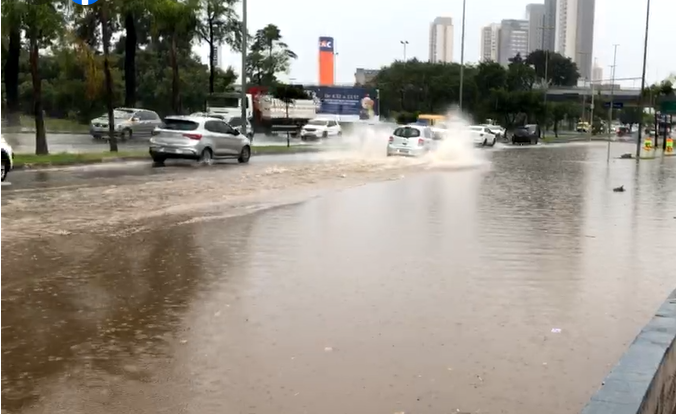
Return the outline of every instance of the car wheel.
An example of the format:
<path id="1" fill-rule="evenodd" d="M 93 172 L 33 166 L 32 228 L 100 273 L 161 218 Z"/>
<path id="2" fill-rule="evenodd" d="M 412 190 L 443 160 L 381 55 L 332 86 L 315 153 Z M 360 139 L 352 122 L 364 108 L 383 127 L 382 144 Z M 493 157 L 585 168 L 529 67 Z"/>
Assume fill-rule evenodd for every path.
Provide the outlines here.
<path id="1" fill-rule="evenodd" d="M 494 137 L 491 142 L 489 146 L 491 147 L 495 146 L 497 141 L 497 137 Z"/>
<path id="2" fill-rule="evenodd" d="M 243 147 L 240 154 L 238 158 L 238 162 L 241 163 L 248 163 L 250 159 L 251 155 L 251 149 L 248 145 Z"/>
<path id="3" fill-rule="evenodd" d="M 322 138 L 327 138 L 328 134 L 327 130 L 326 132 L 325 130 L 322 135 Z"/>
<path id="4" fill-rule="evenodd" d="M 488 146 L 487 145 L 487 138 L 485 138 L 482 143 L 482 145 L 481 143 L 482 147 Z"/>
<path id="5" fill-rule="evenodd" d="M 337 135 L 340 136 L 342 136 L 342 131 L 338 131 Z"/>
<path id="6" fill-rule="evenodd" d="M 156 154 L 151 154 L 151 157 L 155 166 L 164 166 L 164 165 L 166 158 L 163 156 Z"/>
<path id="7" fill-rule="evenodd" d="M 210 148 L 205 148 L 202 152 L 201 154 L 198 162 L 202 165 L 206 165 L 208 166 L 213 164 L 213 154 Z"/>
<path id="8" fill-rule="evenodd" d="M 10 169 L 10 163 L 7 157 L 3 154 L 2 158 L 1 167 L 1 180 L 3 183 L 6 179 Z"/>
<path id="9" fill-rule="evenodd" d="M 126 129 L 121 132 L 120 139 L 122 141 L 126 141 L 132 138 L 132 131 L 128 129 Z"/>

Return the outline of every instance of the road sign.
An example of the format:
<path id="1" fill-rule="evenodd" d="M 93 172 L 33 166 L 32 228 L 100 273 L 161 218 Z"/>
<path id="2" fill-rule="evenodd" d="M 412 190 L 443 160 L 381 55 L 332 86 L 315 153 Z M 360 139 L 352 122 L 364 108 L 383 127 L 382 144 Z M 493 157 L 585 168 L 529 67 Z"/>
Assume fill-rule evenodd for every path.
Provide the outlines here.
<path id="1" fill-rule="evenodd" d="M 623 109 L 624 105 L 624 103 L 622 102 L 613 102 L 613 109 Z M 610 108 L 610 102 L 605 102 L 603 106 L 607 109 Z"/>
<path id="2" fill-rule="evenodd" d="M 660 112 L 663 114 L 667 114 L 676 115 L 676 101 L 662 101 L 660 105 Z"/>

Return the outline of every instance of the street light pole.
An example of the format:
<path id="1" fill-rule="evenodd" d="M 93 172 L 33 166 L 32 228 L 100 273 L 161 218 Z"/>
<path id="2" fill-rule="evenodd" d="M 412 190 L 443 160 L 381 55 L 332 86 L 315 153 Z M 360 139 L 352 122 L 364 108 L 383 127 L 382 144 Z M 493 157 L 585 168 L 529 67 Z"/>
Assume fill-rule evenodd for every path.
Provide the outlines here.
<path id="1" fill-rule="evenodd" d="M 242 120 L 241 125 L 241 133 L 246 137 L 247 131 L 247 114 L 248 102 L 247 98 L 246 73 L 247 53 L 248 43 L 247 16 L 247 0 L 242 0 L 242 22 L 241 29 L 242 33 L 241 56 L 242 60 L 241 79 L 241 116 Z"/>
<path id="2" fill-rule="evenodd" d="M 333 82 L 335 86 L 337 84 L 336 80 L 337 64 L 337 56 L 339 56 L 339 54 L 338 52 L 334 52 L 334 56 L 333 73 Z M 334 42 L 334 49 L 335 47 L 335 40 Z"/>
<path id="3" fill-rule="evenodd" d="M 549 49 L 548 45 L 545 45 L 545 30 L 555 30 L 555 26 L 546 26 L 546 19 L 543 15 L 543 22 L 541 27 L 542 31 L 542 40 L 545 56 L 545 64 L 544 73 L 545 91 L 543 100 L 544 118 L 544 125 L 543 132 L 547 132 L 547 106 L 548 90 L 550 83 L 548 78 L 549 64 Z M 553 37 L 551 31 L 549 34 L 549 38 Z"/>
<path id="4" fill-rule="evenodd" d="M 460 75 L 459 98 L 459 109 L 461 113 L 463 109 L 463 103 L 464 81 L 464 60 L 465 38 L 465 33 L 466 11 L 466 0 L 463 0 L 462 13 L 461 45 Z"/>
<path id="5" fill-rule="evenodd" d="M 645 88 L 646 76 L 647 49 L 649 29 L 650 13 L 650 0 L 647 0 L 646 20 L 645 29 L 642 75 L 640 95 L 639 96 L 639 111 L 640 115 L 639 117 L 638 134 L 636 148 L 636 160 L 640 159 L 640 153 L 642 136 L 643 122 L 644 107 L 643 92 Z"/>
<path id="6" fill-rule="evenodd" d="M 614 93 L 616 65 L 617 52 L 618 44 L 614 44 L 613 64 L 611 67 L 612 74 L 611 75 L 611 87 L 610 102 L 608 116 L 608 132 L 607 155 L 607 162 L 609 162 L 610 154 L 611 132 L 612 115 L 614 103 Z"/>
<path id="7" fill-rule="evenodd" d="M 406 62 L 407 56 L 406 49 L 407 51 L 407 45 L 410 43 L 406 40 L 403 40 L 399 42 L 403 45 L 403 61 Z"/>
<path id="8" fill-rule="evenodd" d="M 595 80 L 600 81 L 599 79 L 594 79 L 594 70 L 593 70 L 597 65 L 597 60 L 598 59 L 594 58 L 594 62 L 592 70 L 591 93 L 590 118 L 590 141 L 593 134 L 594 124 L 595 95 L 595 91 L 594 84 Z"/>

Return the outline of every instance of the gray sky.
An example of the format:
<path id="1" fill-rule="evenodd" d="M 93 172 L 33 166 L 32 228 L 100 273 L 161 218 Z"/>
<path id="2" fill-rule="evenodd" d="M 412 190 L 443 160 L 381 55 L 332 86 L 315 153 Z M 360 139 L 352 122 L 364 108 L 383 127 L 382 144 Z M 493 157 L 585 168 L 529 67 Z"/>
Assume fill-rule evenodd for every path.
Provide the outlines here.
<path id="1" fill-rule="evenodd" d="M 356 67 L 379 68 L 403 57 L 401 40 L 409 40 L 407 56 L 428 60 L 429 23 L 437 16 L 448 16 L 454 19 L 455 32 L 454 61 L 460 61 L 462 0 L 419 0 L 415 2 L 396 0 L 347 0 L 315 3 L 304 0 L 248 0 L 248 27 L 252 32 L 272 22 L 280 28 L 284 39 L 299 56 L 292 66 L 289 77 L 304 83 L 316 83 L 318 79 L 318 36 L 333 36 L 337 53 L 336 83 L 353 84 Z M 616 78 L 640 77 L 645 23 L 646 0 L 596 0 L 594 55 L 604 70 L 604 78 L 610 78 L 614 43 L 618 45 Z M 676 72 L 676 0 L 652 0 L 647 72 L 649 82 L 662 79 Z M 509 18 L 523 18 L 527 4 L 539 1 L 515 0 L 467 0 L 465 61 L 477 62 L 480 51 L 480 27 Z M 239 72 L 241 59 L 227 51 L 223 56 L 223 66 L 231 65 Z M 640 86 L 640 80 L 622 83 L 627 86 Z M 202 46 L 200 52 L 206 62 L 206 48 Z"/>

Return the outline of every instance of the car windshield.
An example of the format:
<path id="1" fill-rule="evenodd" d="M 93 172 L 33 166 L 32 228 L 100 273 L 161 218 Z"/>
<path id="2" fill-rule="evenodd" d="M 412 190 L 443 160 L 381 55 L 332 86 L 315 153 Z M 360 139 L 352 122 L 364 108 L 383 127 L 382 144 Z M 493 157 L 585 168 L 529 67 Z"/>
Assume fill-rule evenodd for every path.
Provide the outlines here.
<path id="1" fill-rule="evenodd" d="M 308 125 L 322 126 L 326 126 L 328 122 L 329 121 L 323 120 L 318 120 L 314 119 L 316 120 L 310 120 L 308 123 Z"/>
<path id="2" fill-rule="evenodd" d="M 408 138 L 420 137 L 421 133 L 419 129 L 415 128 L 405 127 L 401 128 L 398 128 L 394 131 L 394 135 L 399 137 Z"/>
<path id="3" fill-rule="evenodd" d="M 162 129 L 170 130 L 185 131 L 189 131 L 198 129 L 199 124 L 196 122 L 184 119 L 178 119 L 168 118 L 163 121 Z"/>

